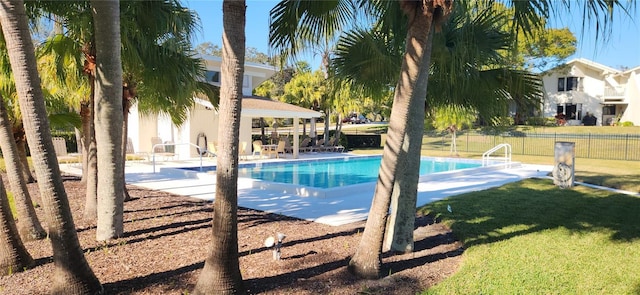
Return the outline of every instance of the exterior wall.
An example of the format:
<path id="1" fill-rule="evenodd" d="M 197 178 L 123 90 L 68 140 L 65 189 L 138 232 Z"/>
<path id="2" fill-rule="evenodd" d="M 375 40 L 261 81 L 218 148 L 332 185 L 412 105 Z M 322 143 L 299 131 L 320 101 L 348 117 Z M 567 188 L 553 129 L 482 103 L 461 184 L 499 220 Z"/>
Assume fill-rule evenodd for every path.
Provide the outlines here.
<path id="1" fill-rule="evenodd" d="M 217 143 L 218 133 L 218 116 L 215 110 L 208 109 L 200 104 L 196 104 L 189 114 L 189 118 L 180 128 L 171 123 L 170 116 L 162 115 L 152 115 L 144 116 L 139 113 L 136 105 L 132 106 L 129 118 L 128 136 L 132 139 L 135 152 L 152 152 L 151 137 L 161 137 L 163 142 L 170 141 L 176 143 L 175 152 L 177 159 L 195 158 L 199 156 L 196 147 L 190 144 L 197 144 L 198 136 L 201 132 L 205 134 L 209 143 Z M 249 96 L 254 88 L 275 73 L 276 69 L 270 66 L 253 63 L 246 63 L 243 81 L 243 94 Z M 240 126 L 240 152 L 245 141 L 247 146 L 244 154 L 251 154 L 251 117 L 242 116 Z M 220 72 L 221 58 L 212 56 L 201 56 L 208 71 L 216 71 Z M 211 84 L 219 86 L 219 82 Z"/>
<path id="2" fill-rule="evenodd" d="M 208 143 L 213 143 L 217 145 L 218 129 L 218 118 L 217 113 L 213 110 L 207 109 L 201 105 L 196 105 L 196 107 L 191 110 L 188 124 L 184 124 L 190 126 L 189 135 L 189 143 L 198 144 L 198 134 L 203 133 L 205 134 Z M 195 147 L 191 146 L 188 153 L 189 157 L 199 157 Z M 203 145 L 205 144 L 201 143 L 199 144 Z"/>
<path id="3" fill-rule="evenodd" d="M 631 71 L 629 79 L 627 83 L 626 92 L 626 98 L 628 105 L 625 111 L 623 116 L 621 118 L 621 122 L 630 121 L 636 126 L 640 126 L 640 69 L 637 70 L 632 72 Z"/>

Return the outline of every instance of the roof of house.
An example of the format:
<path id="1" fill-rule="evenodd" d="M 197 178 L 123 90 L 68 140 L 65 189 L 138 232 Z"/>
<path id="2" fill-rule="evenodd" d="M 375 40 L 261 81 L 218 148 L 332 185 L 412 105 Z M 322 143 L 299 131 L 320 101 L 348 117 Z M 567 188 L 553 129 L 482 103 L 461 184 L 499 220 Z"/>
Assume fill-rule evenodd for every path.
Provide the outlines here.
<path id="1" fill-rule="evenodd" d="M 241 116 L 257 118 L 261 117 L 278 118 L 315 118 L 323 116 L 319 112 L 282 102 L 276 101 L 266 97 L 254 96 L 244 96 L 242 100 L 242 112 Z M 214 109 L 213 105 L 208 101 L 199 98 L 195 98 L 196 103 L 210 109 Z"/>

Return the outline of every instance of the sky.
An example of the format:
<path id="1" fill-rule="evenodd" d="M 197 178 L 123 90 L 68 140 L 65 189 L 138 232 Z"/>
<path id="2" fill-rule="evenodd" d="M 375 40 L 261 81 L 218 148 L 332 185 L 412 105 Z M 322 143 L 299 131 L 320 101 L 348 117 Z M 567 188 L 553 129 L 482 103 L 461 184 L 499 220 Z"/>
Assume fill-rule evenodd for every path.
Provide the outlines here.
<path id="1" fill-rule="evenodd" d="M 569 27 L 578 40 L 576 53 L 568 59 L 579 58 L 585 58 L 616 69 L 623 67 L 632 68 L 640 66 L 640 9 L 636 9 L 631 18 L 615 14 L 612 26 L 612 31 L 605 40 L 600 37 L 596 43 L 594 26 L 586 26 L 583 33 L 581 12 L 565 16 L 558 16 L 549 23 L 555 27 Z M 247 0 L 246 47 L 253 47 L 266 54 L 270 53 L 268 42 L 269 18 L 269 10 L 279 1 L 267 0 Z M 194 41 L 195 45 L 205 42 L 210 42 L 218 45 L 222 45 L 222 0 L 184 0 L 184 4 L 191 9 L 196 11 L 200 17 L 203 28 L 202 32 L 198 33 Z M 314 69 L 318 69 L 319 63 L 318 58 L 310 54 L 300 58 L 309 62 Z"/>

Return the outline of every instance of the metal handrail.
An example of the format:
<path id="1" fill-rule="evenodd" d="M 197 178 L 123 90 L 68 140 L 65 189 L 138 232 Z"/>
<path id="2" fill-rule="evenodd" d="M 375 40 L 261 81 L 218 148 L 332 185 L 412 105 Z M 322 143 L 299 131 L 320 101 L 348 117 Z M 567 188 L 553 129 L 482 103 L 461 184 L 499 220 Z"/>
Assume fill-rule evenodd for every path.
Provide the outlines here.
<path id="1" fill-rule="evenodd" d="M 482 165 L 485 166 L 487 165 L 490 159 L 499 159 L 504 160 L 506 164 L 510 164 L 511 163 L 512 153 L 511 145 L 507 143 L 502 143 L 483 153 L 482 158 Z M 504 153 L 504 157 L 497 157 L 491 158 L 491 154 L 503 148 L 505 149 Z"/>
<path id="2" fill-rule="evenodd" d="M 155 157 L 156 151 L 155 153 L 156 147 L 172 146 L 181 145 L 188 145 L 201 149 L 202 147 L 192 143 L 161 143 L 159 144 L 154 144 L 152 147 L 152 153 L 153 173 L 157 172 L 156 171 L 155 168 L 156 164 Z M 200 171 L 204 170 L 203 169 L 203 154 L 199 152 L 200 162 Z M 206 150 L 206 146 L 204 149 Z"/>

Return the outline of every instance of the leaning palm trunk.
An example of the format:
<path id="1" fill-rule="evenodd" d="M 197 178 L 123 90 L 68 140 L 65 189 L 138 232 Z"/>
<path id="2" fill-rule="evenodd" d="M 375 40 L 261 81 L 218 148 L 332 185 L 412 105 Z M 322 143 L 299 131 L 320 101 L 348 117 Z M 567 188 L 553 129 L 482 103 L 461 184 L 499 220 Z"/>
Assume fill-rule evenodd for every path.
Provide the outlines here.
<path id="1" fill-rule="evenodd" d="M 242 277 L 239 267 L 238 240 L 237 235 L 237 208 L 238 150 L 242 92 L 242 81 L 244 73 L 245 33 L 245 14 L 246 10 L 245 1 L 231 0 L 224 0 L 223 5 L 223 51 L 221 71 L 220 113 L 220 122 L 226 122 L 219 131 L 219 138 L 220 149 L 217 160 L 218 165 L 216 183 L 216 191 L 213 216 L 213 235 L 208 256 L 195 288 L 194 294 L 246 294 L 243 284 Z"/>
<path id="2" fill-rule="evenodd" d="M 118 1 L 92 0 L 96 50 L 95 103 L 95 123 L 98 165 L 98 182 L 97 221 L 96 240 L 105 240 L 119 238 L 123 233 L 123 204 L 124 172 L 122 158 L 122 126 L 123 122 L 122 111 L 122 73 L 120 27 L 119 20 L 120 14 Z"/>
<path id="3" fill-rule="evenodd" d="M 413 251 L 414 242 L 413 236 L 417 198 L 417 188 L 419 180 L 420 160 L 424 125 L 425 103 L 433 36 L 433 27 L 431 25 L 422 64 L 411 102 L 410 112 L 406 125 L 406 136 L 409 141 L 405 142 L 407 152 L 398 155 L 398 163 L 403 169 L 397 171 L 391 197 L 391 207 L 386 228 L 385 241 L 383 249 L 406 253 Z"/>
<path id="4" fill-rule="evenodd" d="M 9 202 L 2 182 L 0 179 L 0 275 L 10 275 L 15 272 L 19 272 L 31 267 L 33 264 L 33 260 L 30 254 L 28 253 L 21 240 L 13 217 L 9 206 Z"/>
<path id="5" fill-rule="evenodd" d="M 80 246 L 54 149 L 51 137 L 42 90 L 39 84 L 40 79 L 38 75 L 33 43 L 32 43 L 23 1 L 19 0 L 0 0 L 0 23 L 5 37 L 19 100 L 21 112 L 23 116 L 27 138 L 29 142 L 43 204 L 45 219 L 49 228 L 49 238 L 52 246 L 55 268 L 54 281 L 51 286 L 51 293 L 60 294 L 93 294 L 102 291 L 102 286 L 89 266 L 84 256 Z"/>
<path id="6" fill-rule="evenodd" d="M 22 171 L 23 177 L 27 183 L 32 183 L 36 181 L 30 169 L 27 157 L 27 150 L 26 137 L 23 124 L 20 121 L 19 126 L 15 126 L 12 128 L 13 132 L 13 136 L 16 146 L 19 157 L 19 160 L 22 167 Z"/>
<path id="7" fill-rule="evenodd" d="M 403 9 L 409 17 L 409 24 L 406 43 L 407 49 L 402 61 L 401 76 L 396 87 L 392 111 L 390 119 L 388 137 L 384 149 L 381 165 L 371 208 L 363 236 L 356 251 L 349 264 L 349 270 L 357 276 L 365 278 L 379 278 L 381 268 L 381 256 L 386 223 L 391 201 L 393 195 L 399 196 L 405 193 L 402 189 L 409 187 L 412 181 L 418 182 L 411 176 L 419 171 L 412 172 L 415 159 L 416 147 L 421 145 L 421 139 L 415 140 L 419 131 L 421 137 L 422 129 L 416 131 L 409 128 L 415 126 L 415 120 L 424 118 L 424 102 L 426 95 L 426 81 L 427 75 L 421 75 L 421 68 L 430 61 L 423 59 L 428 57 L 429 36 L 433 22 L 434 6 L 430 1 L 424 0 L 425 3 L 409 1 L 402 2 Z M 399 174 L 408 178 L 398 183 Z M 419 158 L 419 147 L 417 153 Z"/>
<path id="8" fill-rule="evenodd" d="M 0 96 L 0 146 L 5 163 L 7 174 L 11 189 L 13 193 L 16 210 L 19 218 L 18 231 L 23 240 L 28 241 L 46 238 L 46 233 L 42 227 L 35 211 L 31 197 L 28 190 L 27 185 L 22 173 L 22 166 L 19 160 L 19 155 L 11 131 L 11 126 L 5 106 L 4 102 Z"/>

